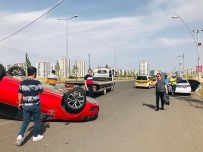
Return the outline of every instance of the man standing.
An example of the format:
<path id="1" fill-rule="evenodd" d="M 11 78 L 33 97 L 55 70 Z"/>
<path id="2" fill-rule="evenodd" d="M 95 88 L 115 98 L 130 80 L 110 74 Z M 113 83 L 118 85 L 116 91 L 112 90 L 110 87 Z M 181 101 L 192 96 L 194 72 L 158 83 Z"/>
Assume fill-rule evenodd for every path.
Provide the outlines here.
<path id="1" fill-rule="evenodd" d="M 165 75 L 164 80 L 167 87 L 168 89 L 169 87 L 168 84 L 169 86 L 169 81 L 167 75 Z"/>
<path id="2" fill-rule="evenodd" d="M 165 82 L 163 78 L 161 78 L 161 74 L 159 73 L 156 75 L 157 79 L 155 83 L 156 87 L 156 94 L 155 92 L 156 96 L 156 111 L 160 110 L 159 109 L 159 98 L 161 98 L 161 110 L 164 110 L 164 95 L 165 93 L 168 94 L 168 89 Z"/>
<path id="3" fill-rule="evenodd" d="M 39 93 L 43 93 L 43 89 L 41 84 L 40 81 L 36 80 L 35 81 L 37 69 L 34 67 L 28 67 L 27 71 L 28 75 L 28 78 L 22 81 L 21 81 L 18 92 L 18 97 L 19 103 L 18 107 L 19 109 L 23 109 L 23 121 L 15 143 L 16 143 L 17 146 L 20 146 L 22 144 L 25 131 L 26 130 L 28 125 L 31 120 L 32 116 L 33 118 L 34 123 L 33 132 L 33 141 L 37 141 L 43 138 L 43 136 L 39 134 L 40 126 L 40 116 L 41 112 L 40 103 Z"/>
<path id="4" fill-rule="evenodd" d="M 175 96 L 175 93 L 177 81 L 176 75 L 174 75 L 170 78 L 170 82 L 172 86 L 172 96 Z"/>
<path id="5" fill-rule="evenodd" d="M 93 94 L 93 81 L 92 70 L 90 69 L 89 68 L 88 73 L 84 78 L 85 87 L 87 95 L 87 96 L 91 97 L 95 96 Z"/>
<path id="6" fill-rule="evenodd" d="M 47 83 L 51 85 L 55 86 L 57 82 L 57 76 L 55 74 L 55 70 L 52 70 L 52 72 L 49 76 L 48 74 L 47 81 Z"/>

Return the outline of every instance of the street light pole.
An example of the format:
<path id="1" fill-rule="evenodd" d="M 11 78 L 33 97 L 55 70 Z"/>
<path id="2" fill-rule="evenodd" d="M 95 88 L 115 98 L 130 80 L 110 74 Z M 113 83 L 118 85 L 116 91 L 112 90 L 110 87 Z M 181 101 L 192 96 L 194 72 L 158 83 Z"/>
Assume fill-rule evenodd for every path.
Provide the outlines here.
<path id="1" fill-rule="evenodd" d="M 193 32 L 197 34 L 197 46 L 198 58 L 197 63 L 198 61 L 198 66 L 200 66 L 200 48 L 201 44 L 199 38 L 199 32 L 201 31 L 197 30 L 193 30 Z M 201 73 L 202 72 L 198 71 L 198 81 L 200 81 L 201 77 Z M 202 31 L 203 31 L 203 30 L 202 29 Z"/>
<path id="2" fill-rule="evenodd" d="M 199 68 L 200 64 L 200 59 L 199 48 L 201 45 L 201 43 L 199 41 L 199 30 L 195 31 L 193 29 L 193 32 L 197 33 L 197 41 L 195 38 L 192 32 L 189 27 L 181 17 L 176 14 L 174 14 L 176 15 L 171 17 L 175 19 L 179 18 L 184 24 L 185 25 L 192 36 L 194 40 L 196 48 L 197 48 L 198 62 L 197 63 Z M 198 71 L 198 81 L 202 80 L 201 79 L 201 73 L 202 72 Z"/>
<path id="3" fill-rule="evenodd" d="M 66 80 L 70 74 L 70 64 L 68 56 L 69 55 L 68 52 L 68 21 L 79 16 L 76 15 L 72 17 L 67 19 L 65 18 L 60 18 L 56 20 L 61 20 L 66 22 L 66 62 L 67 60 L 65 73 Z"/>
<path id="4" fill-rule="evenodd" d="M 115 72 L 117 68 L 117 48 L 125 46 L 123 45 L 119 46 L 110 47 L 115 49 Z"/>

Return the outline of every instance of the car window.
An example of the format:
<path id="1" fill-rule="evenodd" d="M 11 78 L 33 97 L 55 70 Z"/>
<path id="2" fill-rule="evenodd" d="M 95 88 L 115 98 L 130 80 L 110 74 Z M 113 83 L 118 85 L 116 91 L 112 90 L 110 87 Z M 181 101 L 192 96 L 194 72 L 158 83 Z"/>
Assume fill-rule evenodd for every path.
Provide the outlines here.
<path id="1" fill-rule="evenodd" d="M 98 70 L 98 73 L 101 74 L 106 74 L 108 72 L 105 70 Z"/>
<path id="2" fill-rule="evenodd" d="M 178 83 L 188 83 L 187 80 L 182 80 Z"/>
<path id="3" fill-rule="evenodd" d="M 139 76 L 138 75 L 137 80 L 147 80 L 147 77 L 145 76 Z"/>

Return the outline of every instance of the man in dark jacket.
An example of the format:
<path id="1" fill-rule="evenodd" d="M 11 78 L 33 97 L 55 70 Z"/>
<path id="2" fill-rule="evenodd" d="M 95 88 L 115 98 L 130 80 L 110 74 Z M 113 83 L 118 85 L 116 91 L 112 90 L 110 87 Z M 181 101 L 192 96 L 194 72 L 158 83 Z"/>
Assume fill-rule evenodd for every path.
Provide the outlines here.
<path id="1" fill-rule="evenodd" d="M 156 75 L 157 79 L 155 83 L 156 87 L 156 94 L 155 92 L 156 96 L 156 111 L 160 110 L 159 109 L 159 100 L 161 97 L 161 110 L 164 110 L 164 95 L 165 93 L 168 94 L 168 89 L 166 84 L 163 78 L 162 78 L 160 73 L 159 73 Z"/>

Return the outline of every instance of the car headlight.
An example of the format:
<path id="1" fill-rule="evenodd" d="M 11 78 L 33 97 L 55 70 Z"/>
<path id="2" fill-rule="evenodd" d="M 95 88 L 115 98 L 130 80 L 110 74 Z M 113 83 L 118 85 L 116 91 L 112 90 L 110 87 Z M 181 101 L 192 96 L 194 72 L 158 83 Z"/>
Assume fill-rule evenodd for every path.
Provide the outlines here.
<path id="1" fill-rule="evenodd" d="M 98 101 L 93 98 L 89 97 L 86 97 L 87 102 L 94 103 L 92 104 L 97 104 L 98 105 L 99 104 Z"/>

